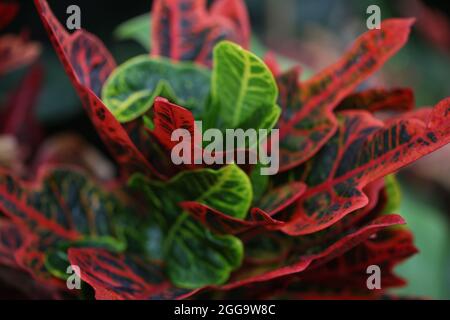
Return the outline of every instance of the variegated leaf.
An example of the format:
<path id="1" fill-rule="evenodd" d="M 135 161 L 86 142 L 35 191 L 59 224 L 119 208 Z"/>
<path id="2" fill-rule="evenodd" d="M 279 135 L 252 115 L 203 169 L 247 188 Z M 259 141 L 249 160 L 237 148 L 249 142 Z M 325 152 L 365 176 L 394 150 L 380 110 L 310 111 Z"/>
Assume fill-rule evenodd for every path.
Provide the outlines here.
<path id="1" fill-rule="evenodd" d="M 111 75 L 105 83 L 102 92 L 102 98 L 104 102 L 109 109 L 120 122 L 129 122 L 145 114 L 153 105 L 156 97 L 161 96 L 192 110 L 193 114 L 198 116 L 202 114 L 209 93 L 210 77 L 210 73 L 207 69 L 187 62 L 174 64 L 168 60 L 163 58 L 151 58 L 147 56 L 139 56 L 129 60 L 114 70 Z"/>
<path id="2" fill-rule="evenodd" d="M 241 286 L 267 281 L 290 275 L 297 274 L 303 272 L 312 266 L 319 266 L 343 254 L 379 231 L 387 227 L 400 224 L 404 224 L 404 220 L 399 215 L 385 215 L 370 222 L 356 230 L 351 230 L 343 234 L 340 234 L 338 239 L 334 239 L 319 245 L 306 252 L 301 249 L 299 250 L 295 243 L 289 247 L 286 253 L 279 258 L 271 260 L 265 259 L 266 262 L 255 265 L 251 263 L 244 264 L 240 270 L 236 272 L 229 282 L 220 289 L 228 290 L 237 288 Z M 290 239 L 295 242 L 301 242 L 301 237 Z M 265 235 L 261 233 L 257 239 L 264 239 Z M 249 250 L 246 243 L 246 252 Z M 254 237 L 249 238 L 254 240 Z"/>
<path id="3" fill-rule="evenodd" d="M 395 89 L 370 89 L 349 95 L 341 102 L 337 108 L 337 111 L 348 110 L 366 110 L 373 113 L 380 111 L 410 111 L 414 109 L 415 105 L 413 90 L 406 88 L 397 88 Z"/>
<path id="4" fill-rule="evenodd" d="M 79 30 L 70 35 L 54 16 L 46 0 L 35 0 L 35 4 L 52 43 L 65 69 L 78 93 L 89 116 L 94 126 L 116 160 L 120 165 L 125 174 L 131 174 L 135 172 L 141 172 L 162 178 L 166 178 L 164 174 L 157 170 L 153 166 L 138 149 L 122 126 L 114 117 L 98 96 L 104 82 L 116 65 L 111 55 L 98 38 L 83 30 Z"/>
<path id="5" fill-rule="evenodd" d="M 280 129 L 280 171 L 288 170 L 297 166 L 312 157 L 333 135 L 337 127 L 337 121 L 332 112 L 344 98 L 355 90 L 359 84 L 379 68 L 406 43 L 413 20 L 409 19 L 392 19 L 384 21 L 381 25 L 381 29 L 369 31 L 359 38 L 342 59 L 303 83 L 299 84 L 299 71 L 294 69 L 277 77 L 280 94 L 279 103 L 283 109 L 280 121 L 278 125 Z"/>
<path id="6" fill-rule="evenodd" d="M 187 298 L 195 293 L 195 291 L 175 288 L 166 279 L 164 272 L 163 265 L 157 261 L 149 261 L 137 256 L 112 253 L 103 249 L 85 248 L 81 249 L 73 248 L 69 250 L 69 259 L 72 265 L 77 265 L 80 269 L 80 277 L 95 289 L 95 298 L 101 300 L 145 300 L 180 299 Z"/>
<path id="7" fill-rule="evenodd" d="M 250 29 L 248 16 L 242 0 L 230 0 L 226 1 L 218 0 L 212 7 L 210 12 L 206 11 L 206 0 L 156 0 L 153 5 L 152 14 L 152 56 L 164 56 L 179 61 L 191 61 L 209 66 L 212 60 L 212 50 L 217 43 L 223 40 L 229 40 L 237 43 L 245 47 L 249 47 L 249 39 Z"/>
<path id="8" fill-rule="evenodd" d="M 450 142 L 450 123 L 449 118 L 450 98 L 442 101 L 432 109 L 428 109 L 427 121 L 418 120 L 414 115 L 406 115 L 389 122 L 385 125 L 365 111 L 347 111 L 339 115 L 339 130 L 327 143 L 315 157 L 297 169 L 297 176 L 299 180 L 304 182 L 310 187 L 298 201 L 296 210 L 291 211 L 290 216 L 283 216 L 284 226 L 280 227 L 282 231 L 292 235 L 299 235 L 313 233 L 332 225 L 349 213 L 367 205 L 368 200 L 362 189 L 368 184 L 396 171 L 404 166 L 445 145 Z M 421 117 L 425 116 L 421 110 Z"/>
<path id="9" fill-rule="evenodd" d="M 294 182 L 284 186 L 271 190 L 258 202 L 256 207 L 251 210 L 251 216 L 245 220 L 235 218 L 200 203 L 192 202 L 183 202 L 182 207 L 213 232 L 221 234 L 238 234 L 256 228 L 262 227 L 270 230 L 270 229 L 281 223 L 271 218 L 271 216 L 276 215 L 295 203 L 305 190 L 306 186 L 301 183 Z"/>

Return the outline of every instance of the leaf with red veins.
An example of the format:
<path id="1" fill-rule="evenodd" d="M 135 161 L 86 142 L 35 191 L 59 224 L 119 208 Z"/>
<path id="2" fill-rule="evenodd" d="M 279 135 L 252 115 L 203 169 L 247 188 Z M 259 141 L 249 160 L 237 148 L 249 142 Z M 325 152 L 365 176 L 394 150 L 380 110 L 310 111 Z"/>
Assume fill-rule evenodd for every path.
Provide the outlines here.
<path id="1" fill-rule="evenodd" d="M 246 220 L 238 219 L 209 207 L 200 203 L 192 202 L 187 202 L 181 203 L 181 207 L 192 215 L 196 219 L 213 232 L 220 234 L 238 234 L 253 229 L 261 227 L 270 230 L 283 222 L 274 220 L 271 216 L 275 215 L 284 210 L 295 203 L 304 192 L 307 186 L 302 183 L 292 182 L 292 183 L 279 187 L 268 192 L 259 202 L 257 207 L 251 209 L 250 217 Z"/>
<path id="2" fill-rule="evenodd" d="M 16 251 L 22 247 L 24 241 L 24 237 L 23 230 L 11 221 L 4 218 L 0 218 L 0 264 L 14 268 L 17 268 L 17 263 L 15 259 L 15 255 Z"/>
<path id="3" fill-rule="evenodd" d="M 343 254 L 376 233 L 384 228 L 405 223 L 403 219 L 397 215 L 385 215 L 372 221 L 355 231 L 350 231 L 340 235 L 339 239 L 323 243 L 306 253 L 303 249 L 298 250 L 294 244 L 289 252 L 284 257 L 278 261 L 272 261 L 268 263 L 255 266 L 253 264 L 245 265 L 233 275 L 229 283 L 219 288 L 222 290 L 228 290 L 255 283 L 267 281 L 294 274 L 303 272 L 312 266 L 321 265 Z M 295 241 L 301 241 L 301 237 L 297 238 L 291 238 Z"/>
<path id="4" fill-rule="evenodd" d="M 95 95 L 99 97 L 104 83 L 111 73 L 116 67 L 116 63 L 111 54 L 101 41 L 101 40 L 92 34 L 83 30 L 79 30 L 71 35 L 65 34 L 69 37 L 64 41 L 63 49 L 68 59 L 69 64 L 73 71 L 77 79 L 78 83 L 91 90 Z"/>
<path id="5" fill-rule="evenodd" d="M 193 114 L 188 110 L 170 102 L 166 99 L 159 97 L 155 99 L 154 110 L 154 129 L 152 133 L 160 142 L 165 147 L 170 150 L 179 142 L 170 140 L 174 131 L 178 129 L 186 129 L 193 138 L 195 131 Z"/>
<path id="6" fill-rule="evenodd" d="M 246 48 L 249 46 L 250 30 L 249 20 L 244 3 L 240 0 L 218 1 L 208 13 L 205 0 L 156 0 L 153 5 L 152 14 L 152 56 L 165 56 L 177 61 L 192 61 L 209 66 L 212 64 L 212 50 L 217 43 L 223 40 L 229 40 L 237 43 Z"/>
<path id="7" fill-rule="evenodd" d="M 355 211 L 347 215 L 329 227 L 320 231 L 302 236 L 302 241 L 297 246 L 305 251 L 307 251 L 320 244 L 336 237 L 340 234 L 344 233 L 353 228 L 356 228 L 378 217 L 383 209 L 386 202 L 386 192 L 384 179 L 380 179 L 371 183 L 363 189 L 368 198 L 368 204 L 362 208 Z M 275 221 L 279 222 L 281 221 L 277 220 Z"/>
<path id="8" fill-rule="evenodd" d="M 215 233 L 226 235 L 227 234 L 235 235 L 258 227 L 263 227 L 269 229 L 273 226 L 281 223 L 276 221 L 263 211 L 254 211 L 251 213 L 251 217 L 246 220 L 238 219 L 230 216 L 203 204 L 194 202 L 184 202 L 179 205 L 206 227 Z"/>
<path id="9" fill-rule="evenodd" d="M 311 247 L 304 247 L 304 236 L 296 238 L 278 234 L 279 246 L 269 245 L 266 250 L 273 251 L 275 259 L 266 259 L 259 261 L 247 261 L 249 252 L 248 241 L 244 239 L 246 252 L 246 260 L 241 270 L 236 273 L 235 279 L 243 279 L 254 276 L 256 281 L 245 282 L 242 286 L 232 284 L 225 292 L 222 288 L 214 288 L 215 291 L 221 291 L 220 299 L 231 299 L 241 297 L 248 299 L 294 298 L 296 296 L 305 298 L 314 294 L 323 295 L 336 291 L 336 297 L 345 296 L 343 288 L 334 286 L 331 280 L 330 281 L 315 277 L 313 281 L 302 281 L 316 272 L 326 267 L 333 272 L 333 262 L 344 256 L 350 257 L 355 250 L 362 253 L 359 262 L 363 263 L 365 258 L 359 247 L 363 247 L 370 243 L 371 257 L 365 261 L 373 263 L 387 261 L 392 257 L 396 264 L 415 251 L 411 238 L 403 237 L 398 234 L 409 234 L 407 231 L 389 228 L 389 223 L 383 227 L 380 225 L 390 221 L 394 224 L 404 222 L 399 216 L 391 215 L 374 218 L 361 225 L 334 235 L 333 239 L 325 239 Z M 286 272 L 285 266 L 294 266 L 293 261 L 313 260 L 309 266 L 304 269 L 300 269 L 300 261 L 294 273 Z M 260 249 L 267 237 L 274 237 L 275 233 L 263 233 L 251 240 Z M 362 291 L 352 286 L 348 292 L 348 296 L 363 295 L 369 297 L 366 286 Z M 394 284 L 398 282 L 394 276 L 386 280 L 386 284 Z M 278 269 L 284 274 L 279 277 L 273 274 Z M 265 272 L 269 278 L 267 281 L 261 279 Z M 288 246 L 280 240 L 292 240 Z M 364 268 L 364 285 L 366 284 L 367 274 Z M 257 257 L 264 255 L 263 251 L 259 250 Z M 290 248 L 285 252 L 280 252 L 284 248 Z M 391 232 L 395 232 L 395 237 L 391 237 Z M 292 290 L 286 290 L 290 284 Z M 371 226 L 377 229 L 370 231 Z M 375 252 L 379 252 L 381 256 L 377 256 Z M 350 268 L 347 273 L 351 274 Z"/>
<path id="10" fill-rule="evenodd" d="M 112 253 L 102 249 L 90 248 L 86 249 L 71 248 L 69 251 L 69 259 L 71 264 L 79 266 L 81 279 L 93 287 L 96 293 L 96 299 L 105 300 L 149 300 L 172 299 L 182 299 L 190 297 L 198 291 L 189 290 L 176 288 L 171 285 L 165 276 L 163 266 L 160 262 L 149 261 L 137 256 Z"/>
<path id="11" fill-rule="evenodd" d="M 343 255 L 332 260 L 325 264 L 316 268 L 312 264 L 311 269 L 290 280 L 294 283 L 286 289 L 289 291 L 295 288 L 296 283 L 321 283 L 326 284 L 326 287 L 336 287 L 342 289 L 349 289 L 353 288 L 363 292 L 368 290 L 366 285 L 367 277 L 367 268 L 372 265 L 376 265 L 380 267 L 383 275 L 381 278 L 381 288 L 384 290 L 388 288 L 401 286 L 405 284 L 405 281 L 394 274 L 394 267 L 417 252 L 417 248 L 414 246 L 412 233 L 404 229 L 388 229 L 380 232 L 374 237 L 368 239 Z"/>
<path id="12" fill-rule="evenodd" d="M 117 214 L 124 210 L 124 205 L 120 202 L 118 194 L 73 168 L 69 169 L 59 168 L 45 168 L 39 172 L 38 178 L 34 181 L 26 181 L 18 178 L 6 171 L 0 169 L 0 210 L 14 222 L 25 226 L 34 234 L 45 234 L 49 233 L 68 241 L 74 241 L 86 238 L 93 239 L 107 239 L 111 241 L 118 238 L 118 233 L 112 221 Z"/>
<path id="13" fill-rule="evenodd" d="M 47 253 L 51 250 L 57 247 L 67 239 L 59 236 L 44 228 L 44 229 L 39 230 L 39 235 L 31 232 L 28 232 L 24 239 L 24 244 L 15 254 L 15 258 L 20 268 L 30 274 L 33 279 L 42 285 L 57 289 L 67 289 L 66 283 L 60 279 L 56 278 L 51 274 L 49 272 L 45 265 Z"/>
<path id="14" fill-rule="evenodd" d="M 328 233 L 335 236 L 338 232 L 342 232 L 347 229 L 355 226 L 363 220 L 366 220 L 368 216 L 372 218 L 378 216 L 386 203 L 385 196 L 381 196 L 386 194 L 386 188 L 384 179 L 380 179 L 370 183 L 363 189 L 368 198 L 368 204 L 365 206 L 346 216 L 330 227 L 322 231 Z M 313 237 L 316 233 L 308 235 Z"/>
<path id="15" fill-rule="evenodd" d="M 256 205 L 258 210 L 262 210 L 266 212 L 271 216 L 273 216 L 283 211 L 288 208 L 291 204 L 295 203 L 305 191 L 307 187 L 304 183 L 294 182 L 287 183 L 278 187 L 269 189 L 262 198 L 258 201 Z"/>
<path id="16" fill-rule="evenodd" d="M 32 63 L 37 60 L 41 52 L 41 47 L 38 43 L 27 40 L 29 39 L 24 35 L 7 34 L 0 36 L 0 76 L 6 73 L 21 67 Z"/>
<path id="17" fill-rule="evenodd" d="M 367 196 L 363 193 L 363 188 L 370 183 L 396 171 L 401 168 L 444 146 L 450 142 L 450 99 L 445 99 L 429 111 L 428 119 L 424 121 L 418 119 L 414 116 L 399 117 L 394 121 L 390 121 L 385 124 L 373 117 L 370 113 L 362 111 L 344 111 L 339 116 L 339 126 L 338 131 L 319 152 L 315 157 L 296 169 L 298 179 L 308 185 L 308 189 L 298 201 L 296 210 L 292 211 L 290 216 L 284 215 L 283 220 L 286 224 L 278 228 L 289 235 L 304 235 L 319 231 L 332 225 L 341 219 L 349 213 L 365 206 L 368 202 Z"/>
<path id="18" fill-rule="evenodd" d="M 213 232 L 221 234 L 239 234 L 259 227 L 269 230 L 273 230 L 283 225 L 282 218 L 291 214 L 296 211 L 296 201 L 302 196 L 306 189 L 306 185 L 298 182 L 294 182 L 285 186 L 279 187 L 271 191 L 261 200 L 260 207 L 251 208 L 251 214 L 248 220 L 237 219 L 199 203 L 193 202 L 185 202 L 181 204 L 182 208 L 188 212 L 196 219 Z M 378 205 L 379 193 L 383 190 L 385 180 L 381 179 L 368 185 L 364 190 L 368 197 L 369 201 L 367 205 L 348 216 L 337 222 L 332 227 L 320 232 L 313 233 L 304 238 L 305 244 L 308 239 L 309 246 L 319 243 L 343 231 L 350 226 L 354 225 L 359 221 L 367 216 Z M 276 196 L 276 202 L 269 200 Z"/>
<path id="19" fill-rule="evenodd" d="M 35 0 L 35 4 L 52 43 L 64 67 L 80 97 L 87 113 L 100 136 L 113 156 L 127 175 L 137 172 L 145 173 L 151 176 L 165 178 L 164 174 L 158 172 L 139 150 L 133 142 L 124 128 L 114 117 L 98 96 L 103 83 L 116 65 L 111 55 L 98 38 L 83 30 L 79 30 L 72 34 L 68 33 L 54 16 L 45 0 Z"/>
<path id="20" fill-rule="evenodd" d="M 35 4 L 44 26 L 57 53 L 66 71 L 77 90 L 81 86 L 99 96 L 103 84 L 112 71 L 116 68 L 116 62 L 101 40 L 92 34 L 82 29 L 78 30 L 71 34 L 66 31 L 66 30 L 54 16 L 46 0 L 34 0 Z"/>
<path id="21" fill-rule="evenodd" d="M 17 14 L 19 10 L 19 5 L 17 4 L 18 3 L 1 1 L 0 4 L 0 30 L 7 26 L 15 17 Z"/>
<path id="22" fill-rule="evenodd" d="M 236 32 L 238 32 L 240 39 L 238 43 L 247 48 L 249 46 L 251 39 L 251 28 L 248 14 L 247 9 L 243 0 L 215 0 L 212 5 L 210 12 L 213 17 L 224 17 L 229 19 L 234 23 Z"/>
<path id="23" fill-rule="evenodd" d="M 342 59 L 310 79 L 300 84 L 298 82 L 298 71 L 294 69 L 278 77 L 278 84 L 280 92 L 279 103 L 283 110 L 278 126 L 280 130 L 280 171 L 285 171 L 294 168 L 312 157 L 333 135 L 337 127 L 336 118 L 332 112 L 345 97 L 351 93 L 367 78 L 378 69 L 405 44 L 408 38 L 413 19 L 390 19 L 383 22 L 380 29 L 368 31 L 359 38 Z"/>
<path id="24" fill-rule="evenodd" d="M 31 182 L 19 179 L 5 171 L 0 171 L 0 210 L 16 224 L 27 229 L 26 244 L 16 252 L 16 259 L 20 267 L 28 271 L 33 277 L 41 282 L 59 286 L 60 282 L 51 275 L 46 264 L 46 259 L 49 254 L 62 250 L 63 247 L 76 242 L 85 241 L 86 245 L 102 245 L 107 244 L 121 251 L 125 246 L 124 240 L 115 223 L 118 215 L 126 210 L 119 195 L 110 188 L 105 187 L 74 169 L 64 169 L 58 168 L 41 170 L 36 180 Z"/>
<path id="25" fill-rule="evenodd" d="M 13 92 L 9 98 L 4 109 L 0 117 L 0 132 L 3 134 L 8 134 L 16 137 L 23 147 L 29 148 L 26 153 L 31 153 L 41 140 L 42 136 L 42 130 L 35 116 L 35 112 L 34 108 L 42 86 L 43 74 L 43 68 L 39 65 L 35 65 L 25 76 L 17 88 Z"/>
<path id="26" fill-rule="evenodd" d="M 397 88 L 393 89 L 371 89 L 356 93 L 350 95 L 341 102 L 337 108 L 337 111 L 348 110 L 366 110 L 372 113 L 383 111 L 396 111 L 401 112 L 414 110 L 415 106 L 415 101 L 412 89 L 406 88 Z"/>
<path id="27" fill-rule="evenodd" d="M 193 114 L 188 110 L 175 104 L 171 103 L 166 99 L 161 97 L 157 97 L 153 107 L 150 111 L 154 127 L 152 130 L 143 124 L 142 119 L 137 119 L 123 125 L 134 143 L 146 158 L 152 159 L 151 164 L 158 172 L 163 172 L 165 177 L 173 177 L 183 168 L 191 169 L 200 167 L 194 164 L 194 158 L 196 148 L 202 148 L 201 141 L 201 135 L 195 127 Z M 189 132 L 191 139 L 190 143 L 191 147 L 191 164 L 187 164 L 181 167 L 174 165 L 171 159 L 171 151 L 173 147 L 177 145 L 180 141 L 172 141 L 172 133 L 178 129 L 184 129 Z"/>
<path id="28" fill-rule="evenodd" d="M 140 118 L 123 125 L 132 141 L 142 155 L 143 155 L 145 159 L 149 159 L 154 176 L 164 180 L 174 176 L 181 170 L 174 165 L 171 159 L 171 155 L 158 140 L 156 137 L 151 134 Z M 133 172 L 143 172 L 138 169 Z"/>
<path id="29" fill-rule="evenodd" d="M 352 230 L 356 230 L 364 225 L 380 216 L 386 204 L 386 191 L 384 179 L 381 179 L 368 185 L 364 190 L 369 199 L 368 205 L 348 215 L 330 227 L 315 233 L 302 236 L 297 240 L 284 234 L 278 234 L 271 233 L 271 239 L 262 231 L 256 229 L 256 232 L 245 233 L 241 236 L 246 244 L 246 261 L 251 264 L 261 265 L 265 263 L 281 261 L 286 258 L 288 251 L 294 246 L 297 251 L 310 252 L 315 248 L 338 238 L 342 235 Z M 280 222 L 274 219 L 273 225 Z M 279 215 L 285 214 L 286 210 Z M 276 250 L 273 248 L 280 248 Z"/>

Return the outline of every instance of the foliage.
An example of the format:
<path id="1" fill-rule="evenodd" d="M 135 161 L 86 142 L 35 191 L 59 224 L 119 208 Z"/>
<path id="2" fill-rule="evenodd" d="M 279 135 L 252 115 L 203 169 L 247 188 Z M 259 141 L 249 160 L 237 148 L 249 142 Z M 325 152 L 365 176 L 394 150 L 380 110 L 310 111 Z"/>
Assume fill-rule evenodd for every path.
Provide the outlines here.
<path id="1" fill-rule="evenodd" d="M 119 67 L 98 38 L 84 30 L 69 34 L 54 16 L 45 0 L 35 0 L 38 13 L 89 117 L 120 170 L 119 179 L 105 183 L 72 166 L 44 167 L 31 182 L 8 170 L 0 171 L 0 210 L 5 214 L 0 223 L 0 262 L 29 273 L 41 284 L 59 292 L 65 290 L 66 268 L 70 264 L 79 266 L 81 279 L 93 288 L 97 299 L 169 299 L 201 296 L 227 298 L 303 298 L 314 297 L 379 298 L 387 288 L 403 285 L 404 281 L 392 272 L 396 265 L 416 252 L 411 233 L 403 227 L 393 227 L 406 223 L 399 215 L 392 213 L 398 209 L 399 194 L 391 173 L 450 142 L 450 98 L 439 102 L 435 107 L 414 111 L 412 93 L 407 89 L 379 88 L 358 92 L 357 88 L 406 43 L 413 21 L 409 19 L 384 20 L 381 29 L 364 33 L 340 60 L 306 81 L 300 81 L 300 69 L 296 67 L 282 72 L 274 60 L 265 62 L 245 49 L 250 47 L 249 20 L 242 0 L 216 0 L 209 10 L 203 0 L 155 0 L 152 15 L 152 54 L 133 58 Z M 195 165 L 174 165 L 170 159 L 172 131 L 180 127 L 194 133 L 194 120 L 205 120 L 206 128 L 231 129 L 280 129 L 280 173 L 269 177 L 260 175 L 257 168 L 228 164 L 221 166 Z M 365 268 L 373 263 L 385 269 L 381 291 L 367 291 Z M 382 121 L 374 115 L 381 110 L 393 110 L 397 114 Z"/>

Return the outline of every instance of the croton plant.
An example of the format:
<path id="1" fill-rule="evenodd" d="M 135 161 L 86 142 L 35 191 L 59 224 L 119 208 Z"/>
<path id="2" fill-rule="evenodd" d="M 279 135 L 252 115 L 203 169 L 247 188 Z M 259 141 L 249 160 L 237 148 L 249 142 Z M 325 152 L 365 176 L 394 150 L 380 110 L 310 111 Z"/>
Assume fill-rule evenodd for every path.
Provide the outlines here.
<path id="1" fill-rule="evenodd" d="M 265 298 L 379 298 L 387 293 L 387 289 L 405 284 L 394 272 L 395 265 L 416 252 L 411 232 L 404 227 L 405 221 L 395 213 L 399 204 L 399 188 L 393 173 L 450 142 L 450 99 L 443 100 L 433 107 L 414 110 L 414 96 L 409 88 L 377 88 L 360 90 L 362 83 L 406 44 L 413 19 L 391 19 L 383 21 L 381 28 L 369 31 L 359 37 L 340 60 L 305 81 L 300 81 L 301 68 L 281 70 L 273 56 L 262 59 L 250 51 L 250 24 L 243 0 L 215 0 L 209 8 L 204 0 L 155 0 L 151 14 L 151 53 L 130 59 L 119 66 L 99 39 L 83 29 L 70 33 L 55 17 L 45 0 L 35 0 L 37 11 L 53 45 L 84 106 L 86 112 L 117 165 L 120 173 L 115 180 L 105 181 L 94 177 L 81 166 L 63 164 L 56 166 L 41 165 L 37 174 L 25 177 L 7 168 L 0 170 L 0 264 L 32 276 L 29 286 L 53 297 L 91 298 L 94 291 L 96 299 Z M 195 132 L 194 120 L 203 120 L 204 129 L 279 129 L 280 150 L 278 175 L 261 176 L 259 166 L 219 165 L 176 165 L 171 161 L 172 131 L 181 128 Z M 366 267 L 377 264 L 382 269 L 381 290 L 368 290 L 366 286 Z M 66 283 L 70 264 L 82 279 L 82 290 L 69 290 Z M 379 111 L 390 116 L 378 117 Z"/>

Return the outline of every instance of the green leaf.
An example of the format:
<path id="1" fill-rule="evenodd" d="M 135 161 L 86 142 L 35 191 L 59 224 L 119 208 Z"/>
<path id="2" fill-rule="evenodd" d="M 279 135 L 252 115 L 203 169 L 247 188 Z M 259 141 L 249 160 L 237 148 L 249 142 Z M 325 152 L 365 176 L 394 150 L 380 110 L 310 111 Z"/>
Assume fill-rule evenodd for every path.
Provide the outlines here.
<path id="1" fill-rule="evenodd" d="M 269 176 L 267 175 L 261 175 L 260 171 L 262 167 L 261 163 L 257 163 L 253 169 L 250 175 L 250 180 L 252 185 L 253 193 L 253 204 L 256 204 L 259 199 L 263 196 L 267 189 L 269 185 Z"/>
<path id="2" fill-rule="evenodd" d="M 130 19 L 122 23 L 115 29 L 114 33 L 114 37 L 119 40 L 133 40 L 137 42 L 141 45 L 147 50 L 150 51 L 151 35 L 150 28 L 151 30 L 151 17 L 147 12 L 146 14 L 140 15 Z"/>
<path id="3" fill-rule="evenodd" d="M 161 96 L 192 111 L 195 117 L 201 115 L 209 94 L 210 84 L 210 70 L 189 62 L 180 62 L 176 63 L 164 58 L 152 58 L 146 55 L 133 58 L 116 68 L 105 83 L 102 92 L 102 100 L 119 122 L 131 121 L 143 115 L 151 108 L 156 97 Z"/>
<path id="4" fill-rule="evenodd" d="M 196 288 L 208 285 L 216 285 L 224 283 L 228 278 L 231 272 L 241 264 L 243 253 L 243 247 L 240 240 L 232 236 L 221 236 L 215 235 L 192 219 L 188 212 L 183 212 L 179 205 L 182 201 L 196 201 L 221 211 L 231 216 L 244 219 L 250 207 L 252 199 L 252 188 L 249 178 L 237 165 L 231 164 L 219 170 L 204 169 L 183 172 L 168 182 L 153 181 L 140 174 L 135 174 L 128 183 L 133 188 L 144 191 L 153 217 L 163 234 L 158 234 L 157 248 L 161 248 L 161 243 L 163 243 L 162 251 L 168 267 L 168 274 L 172 282 L 179 287 L 186 288 Z M 147 234 L 155 237 L 155 224 L 152 224 L 152 231 Z M 150 254 L 154 256 L 154 249 L 149 248 Z"/>
<path id="5" fill-rule="evenodd" d="M 385 214 L 396 213 L 400 209 L 401 203 L 401 189 L 398 181 L 395 175 L 393 174 L 385 177 L 386 190 L 387 198 L 387 202 L 384 207 L 383 209 L 383 213 Z"/>
<path id="6" fill-rule="evenodd" d="M 203 169 L 192 171 L 184 171 L 170 181 L 166 183 L 158 181 L 149 180 L 144 176 L 140 174 L 135 174 L 130 180 L 130 185 L 138 189 L 144 189 L 147 195 L 151 197 L 151 201 L 156 209 L 165 211 L 173 211 L 173 205 L 185 201 L 195 201 L 206 205 L 236 218 L 244 219 L 250 207 L 252 199 L 252 188 L 251 183 L 247 175 L 236 164 L 231 164 L 219 170 Z"/>
<path id="7" fill-rule="evenodd" d="M 177 229 L 168 252 L 167 268 L 169 277 L 176 286 L 183 288 L 196 288 L 208 285 L 219 285 L 226 282 L 231 272 L 240 266 L 243 258 L 243 244 L 239 239 L 233 236 L 222 236 L 214 235 L 208 230 L 199 224 L 190 219 L 184 221 L 183 226 Z"/>
<path id="8" fill-rule="evenodd" d="M 66 272 L 70 264 L 67 253 L 69 248 L 97 248 L 106 249 L 112 252 L 121 252 L 125 250 L 128 245 L 122 239 L 121 243 L 116 240 L 111 238 L 104 237 L 102 238 L 87 238 L 76 241 L 65 241 L 59 240 L 56 248 L 48 248 L 45 257 L 44 264 L 49 273 L 57 278 L 65 280 L 72 274 Z M 134 218 L 129 221 L 134 221 Z"/>
<path id="9" fill-rule="evenodd" d="M 207 126 L 225 129 L 229 128 L 254 129 L 270 129 L 274 127 L 280 115 L 280 108 L 276 105 L 278 90 L 274 77 L 268 68 L 260 58 L 237 45 L 227 41 L 223 41 L 214 48 L 214 62 L 211 89 L 211 104 L 209 105 Z"/>
<path id="10" fill-rule="evenodd" d="M 71 275 L 66 272 L 67 268 L 70 264 L 68 257 L 66 252 L 62 250 L 52 250 L 47 253 L 45 259 L 45 267 L 51 274 L 57 278 L 65 280 Z"/>

